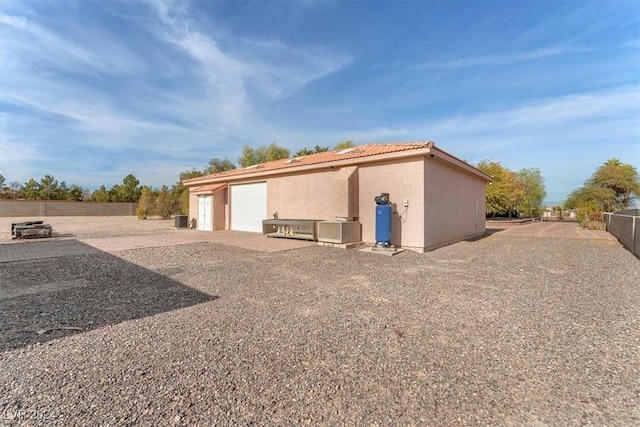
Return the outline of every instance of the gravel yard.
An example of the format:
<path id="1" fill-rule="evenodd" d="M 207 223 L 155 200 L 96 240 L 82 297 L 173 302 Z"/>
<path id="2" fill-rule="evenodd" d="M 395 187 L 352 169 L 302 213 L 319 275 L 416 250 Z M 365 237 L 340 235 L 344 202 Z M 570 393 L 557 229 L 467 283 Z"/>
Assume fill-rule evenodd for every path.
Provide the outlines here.
<path id="1" fill-rule="evenodd" d="M 269 254 L 210 242 L 122 251 L 114 255 L 101 252 L 48 259 L 0 264 L 2 329 L 0 333 L 0 422 L 13 426 L 17 415 L 25 425 L 225 425 L 268 424 L 382 425 L 592 425 L 631 426 L 640 425 L 640 262 L 615 241 L 518 236 L 498 233 L 473 242 L 462 242 L 425 254 L 408 252 L 392 257 L 316 246 Z"/>
<path id="2" fill-rule="evenodd" d="M 152 234 L 173 229 L 175 224 L 173 220 L 162 220 L 158 219 L 140 220 L 136 217 L 132 216 L 108 217 L 49 217 L 0 217 L 0 241 L 11 241 L 11 223 L 15 223 L 34 220 L 43 220 L 45 224 L 51 224 L 53 231 L 53 238 L 74 238 L 78 239 L 99 238 Z"/>

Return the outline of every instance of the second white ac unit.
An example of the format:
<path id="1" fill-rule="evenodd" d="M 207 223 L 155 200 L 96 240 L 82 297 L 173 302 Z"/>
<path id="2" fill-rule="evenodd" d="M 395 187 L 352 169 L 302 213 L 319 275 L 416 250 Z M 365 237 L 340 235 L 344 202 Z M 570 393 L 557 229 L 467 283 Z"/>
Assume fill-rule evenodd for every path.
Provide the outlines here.
<path id="1" fill-rule="evenodd" d="M 344 244 L 349 243 L 361 242 L 361 224 L 357 221 L 322 221 L 318 223 L 318 241 L 323 242 Z"/>

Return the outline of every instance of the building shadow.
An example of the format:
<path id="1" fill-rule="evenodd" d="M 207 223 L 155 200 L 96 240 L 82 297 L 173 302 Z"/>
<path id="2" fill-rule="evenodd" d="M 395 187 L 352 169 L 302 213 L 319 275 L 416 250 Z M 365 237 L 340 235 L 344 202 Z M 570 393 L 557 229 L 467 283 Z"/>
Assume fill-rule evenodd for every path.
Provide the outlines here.
<path id="1" fill-rule="evenodd" d="M 396 247 L 402 247 L 402 234 L 403 218 L 398 210 L 396 203 L 392 203 L 392 212 L 391 219 L 392 217 L 391 232 L 392 236 L 391 240 L 391 244 Z M 406 220 L 406 217 L 403 219 Z"/>
<path id="2" fill-rule="evenodd" d="M 480 235 L 476 236 L 466 239 L 464 239 L 464 241 L 469 242 L 474 242 L 479 241 L 488 237 L 496 233 L 506 230 L 506 228 L 493 227 L 491 228 L 486 228 L 484 233 Z"/>
<path id="3" fill-rule="evenodd" d="M 168 277 L 94 248 L 76 240 L 56 241 L 57 256 L 41 257 L 36 253 L 33 259 L 0 262 L 0 352 L 6 351 L 116 324 L 129 320 L 142 318 L 214 300 L 219 298 L 199 291 Z M 3 250 L 23 251 L 28 249 L 19 244 L 3 245 Z"/>

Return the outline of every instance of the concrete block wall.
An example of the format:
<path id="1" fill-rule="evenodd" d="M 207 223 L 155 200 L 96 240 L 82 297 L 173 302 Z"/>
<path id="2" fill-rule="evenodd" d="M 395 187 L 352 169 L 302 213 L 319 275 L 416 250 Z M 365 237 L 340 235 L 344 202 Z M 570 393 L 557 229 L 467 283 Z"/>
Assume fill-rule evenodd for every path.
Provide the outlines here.
<path id="1" fill-rule="evenodd" d="M 0 200 L 0 217 L 68 216 L 131 216 L 136 214 L 137 203 L 100 202 L 89 202 L 26 200 Z"/>

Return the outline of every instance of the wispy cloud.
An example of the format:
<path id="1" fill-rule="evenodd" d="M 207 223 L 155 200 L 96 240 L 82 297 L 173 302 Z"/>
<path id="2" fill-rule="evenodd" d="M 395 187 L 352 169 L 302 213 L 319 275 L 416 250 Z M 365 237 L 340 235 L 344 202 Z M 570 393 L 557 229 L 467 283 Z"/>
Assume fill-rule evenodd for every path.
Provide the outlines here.
<path id="1" fill-rule="evenodd" d="M 629 47 L 633 48 L 640 49 L 640 39 L 633 39 L 625 42 L 622 46 L 625 47 Z"/>
<path id="2" fill-rule="evenodd" d="M 249 87 L 270 99 L 288 96 L 315 80 L 332 73 L 348 64 L 352 58 L 347 54 L 315 46 L 294 47 L 280 41 L 257 38 L 244 38 L 228 37 L 226 50 L 213 37 L 195 29 L 194 24 L 182 4 L 169 0 L 155 0 L 150 3 L 162 23 L 154 29 L 162 40 L 179 48 L 200 66 L 209 83 L 209 87 L 218 102 L 215 102 L 217 114 L 226 121 L 227 125 L 243 126 L 246 122 L 245 116 L 252 114 Z"/>
<path id="3" fill-rule="evenodd" d="M 335 72 L 348 65 L 354 59 L 348 53 L 340 52 L 320 46 L 293 47 L 274 39 L 245 39 L 235 40 L 234 49 L 248 66 L 247 81 L 270 98 L 281 98 L 289 96 L 315 80 L 322 78 Z"/>
<path id="4" fill-rule="evenodd" d="M 20 60 L 22 68 L 33 69 L 34 64 L 38 69 L 47 66 L 60 70 L 88 72 L 97 71 L 108 74 L 121 73 L 139 73 L 147 70 L 144 63 L 121 47 L 114 46 L 105 40 L 101 41 L 99 50 L 89 46 L 83 46 L 82 41 L 78 42 L 48 30 L 37 23 L 22 17 L 3 14 L 0 17 L 0 25 L 7 27 L 3 32 L 3 49 L 2 60 L 15 63 Z M 26 51 L 30 52 L 28 56 L 19 54 Z M 7 28 L 11 27 L 13 31 L 9 32 Z"/>
<path id="5" fill-rule="evenodd" d="M 416 68 L 427 69 L 450 68 L 458 68 L 482 66 L 493 66 L 511 64 L 565 55 L 582 53 L 591 51 L 592 49 L 586 48 L 559 46 L 553 46 L 546 48 L 539 48 L 523 52 L 509 53 L 504 53 L 481 56 L 466 57 L 443 61 L 430 62 L 418 64 Z"/>
<path id="6" fill-rule="evenodd" d="M 66 28 L 60 19 L 42 20 L 42 10 L 23 16 L 16 9 L 0 18 L 3 28 L 2 53 L 2 101 L 8 110 L 3 117 L 2 152 L 19 151 L 21 145 L 35 152 L 47 152 L 37 163 L 39 169 L 48 170 L 63 158 L 63 147 L 75 150 L 78 170 L 84 162 L 90 162 L 89 170 L 101 170 L 109 162 L 108 158 L 126 152 L 146 149 L 145 168 L 155 181 L 167 182 L 160 177 L 182 166 L 201 162 L 202 158 L 230 149 L 228 144 L 263 143 L 265 136 L 276 132 L 264 121 L 254 105 L 252 90 L 269 99 L 290 95 L 316 79 L 331 73 L 345 64 L 347 56 L 317 47 L 291 46 L 273 39 L 224 37 L 235 44 L 225 46 L 212 34 L 198 29 L 186 3 L 163 0 L 147 2 L 150 9 L 137 8 L 133 19 L 116 6 L 108 12 L 123 24 L 128 20 L 136 21 L 130 26 L 137 40 L 128 41 L 120 35 L 72 17 L 73 27 Z M 4 175 L 23 179 L 37 164 L 32 160 L 13 155 L 10 162 L 5 154 L 0 160 L 0 169 Z M 83 177 L 86 184 L 105 177 L 89 173 Z M 130 167 L 125 161 L 130 155 L 118 161 L 118 169 Z M 47 149 L 53 145 L 61 147 L 56 152 Z M 89 155 L 97 149 L 103 156 Z"/>
<path id="7" fill-rule="evenodd" d="M 419 140 L 433 140 L 442 147 L 468 159 L 475 160 L 491 157 L 513 162 L 512 167 L 532 167 L 545 163 L 544 158 L 558 149 L 574 151 L 579 158 L 581 152 L 596 144 L 604 151 L 609 143 L 615 142 L 617 147 L 626 147 L 628 155 L 626 161 L 640 166 L 640 147 L 637 143 L 637 136 L 640 131 L 640 86 L 625 86 L 610 89 L 523 102 L 511 108 L 478 113 L 472 113 L 439 119 L 401 122 L 396 125 L 346 129 L 330 132 L 320 131 L 316 134 L 307 132 L 299 137 L 315 138 L 324 143 L 349 138 L 359 143 Z"/>

